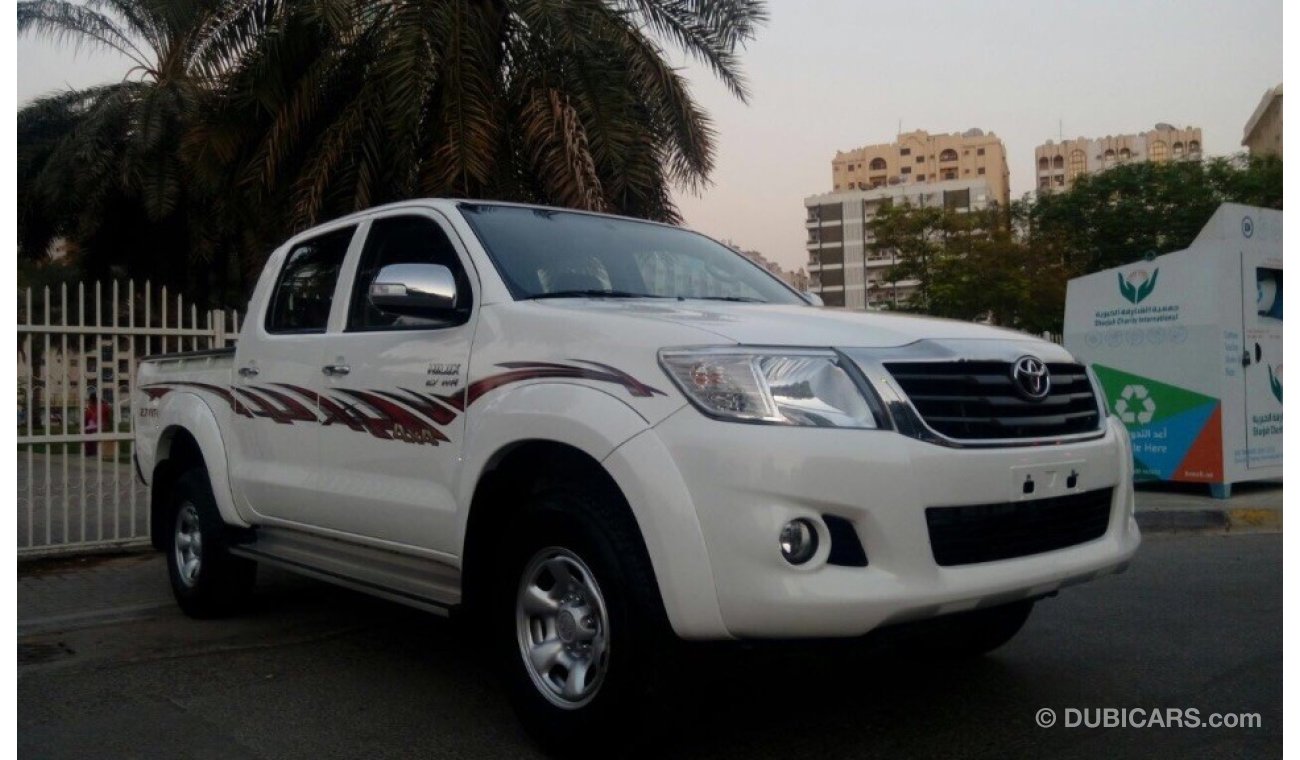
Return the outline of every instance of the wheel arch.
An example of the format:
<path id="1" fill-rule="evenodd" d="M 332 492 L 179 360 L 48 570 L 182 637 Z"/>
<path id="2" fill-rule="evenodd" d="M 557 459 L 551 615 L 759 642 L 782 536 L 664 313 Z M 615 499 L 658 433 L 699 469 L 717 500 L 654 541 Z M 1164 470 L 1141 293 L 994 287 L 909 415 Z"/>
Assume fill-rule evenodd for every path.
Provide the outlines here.
<path id="1" fill-rule="evenodd" d="M 177 478 L 190 468 L 200 466 L 206 470 L 217 506 L 223 521 L 232 526 L 245 527 L 249 525 L 238 513 L 230 486 L 227 457 L 224 442 L 217 418 L 210 407 L 197 395 L 189 393 L 172 393 L 159 410 L 159 432 L 153 443 L 150 485 L 150 539 L 155 548 L 161 546 L 161 531 L 169 529 L 165 523 L 167 499 Z"/>
<path id="2" fill-rule="evenodd" d="M 655 575 L 658 597 L 674 631 L 688 638 L 729 638 L 722 622 L 713 581 L 712 571 L 694 505 L 675 462 L 650 425 L 624 402 L 605 393 L 570 385 L 559 396 L 534 385 L 512 401 L 504 399 L 480 427 L 470 420 L 466 464 L 461 485 L 462 525 L 458 543 L 462 568 L 462 590 L 468 612 L 476 614 L 492 571 L 494 541 L 502 536 L 499 526 L 519 501 L 512 491 L 537 473 L 544 462 L 559 460 L 580 467 L 606 483 L 631 521 Z M 574 408 L 583 408 L 583 415 L 573 415 Z"/>
<path id="3" fill-rule="evenodd" d="M 498 542 L 506 534 L 500 529 L 520 508 L 521 501 L 531 486 L 549 472 L 569 471 L 594 480 L 613 497 L 611 507 L 618 510 L 636 527 L 641 549 L 649 555 L 639 521 L 619 485 L 596 457 L 573 444 L 545 438 L 530 438 L 510 442 L 496 450 L 482 469 L 471 499 L 462 546 L 462 600 L 472 610 L 482 600 L 491 579 Z"/>

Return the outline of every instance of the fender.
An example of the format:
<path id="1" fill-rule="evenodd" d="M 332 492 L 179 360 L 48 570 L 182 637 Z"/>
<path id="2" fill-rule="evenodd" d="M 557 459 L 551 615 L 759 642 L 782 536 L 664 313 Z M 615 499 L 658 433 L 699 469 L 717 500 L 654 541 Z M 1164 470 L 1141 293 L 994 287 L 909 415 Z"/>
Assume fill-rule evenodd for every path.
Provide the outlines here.
<path id="1" fill-rule="evenodd" d="M 204 399 L 194 393 L 178 390 L 164 397 L 158 407 L 157 428 L 162 431 L 157 441 L 152 462 L 147 465 L 151 474 L 157 463 L 168 458 L 171 438 L 167 431 L 173 428 L 185 429 L 198 444 L 206 465 L 215 500 L 222 518 L 227 524 L 242 527 L 250 527 L 250 523 L 241 516 L 236 508 L 231 487 L 225 446 L 216 415 Z"/>
<path id="2" fill-rule="evenodd" d="M 494 390 L 472 405 L 467 412 L 463 452 L 464 459 L 456 492 L 459 512 L 455 545 L 463 548 L 468 519 L 468 510 L 483 472 L 514 444 L 532 440 L 550 441 L 569 445 L 600 461 L 621 444 L 649 427 L 647 421 L 624 401 L 603 390 L 574 382 L 533 382 L 528 384 Z M 581 416 L 573 412 L 582 409 Z"/>
<path id="3" fill-rule="evenodd" d="M 717 602 L 712 573 L 698 517 L 674 462 L 645 419 L 627 402 L 601 389 L 575 383 L 543 382 L 493 392 L 471 407 L 465 432 L 464 465 L 457 491 L 459 509 L 456 546 L 463 557 L 469 509 L 482 474 L 514 444 L 542 440 L 573 446 L 602 464 L 627 499 L 647 548 L 670 623 L 678 635 L 689 638 L 728 637 Z"/>

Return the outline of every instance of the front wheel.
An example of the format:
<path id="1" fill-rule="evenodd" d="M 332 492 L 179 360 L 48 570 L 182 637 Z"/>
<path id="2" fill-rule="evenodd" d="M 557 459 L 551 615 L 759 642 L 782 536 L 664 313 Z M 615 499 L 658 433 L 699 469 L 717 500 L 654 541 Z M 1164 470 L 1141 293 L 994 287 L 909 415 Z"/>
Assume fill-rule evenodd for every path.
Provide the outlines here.
<path id="1" fill-rule="evenodd" d="M 220 617 L 235 611 L 250 593 L 256 577 L 256 563 L 248 559 L 234 556 L 229 553 L 230 530 L 221 519 L 206 471 L 199 467 L 183 473 L 176 481 L 169 502 L 169 529 L 164 549 L 167 556 L 170 583 L 178 604 L 187 615 L 198 618 Z"/>
<path id="2" fill-rule="evenodd" d="M 526 729 L 547 749 L 568 755 L 607 755 L 612 743 L 625 739 L 642 701 L 667 671 L 673 647 L 653 572 L 635 526 L 607 491 L 570 482 L 536 492 L 506 539 L 494 595 L 497 650 L 515 710 Z"/>

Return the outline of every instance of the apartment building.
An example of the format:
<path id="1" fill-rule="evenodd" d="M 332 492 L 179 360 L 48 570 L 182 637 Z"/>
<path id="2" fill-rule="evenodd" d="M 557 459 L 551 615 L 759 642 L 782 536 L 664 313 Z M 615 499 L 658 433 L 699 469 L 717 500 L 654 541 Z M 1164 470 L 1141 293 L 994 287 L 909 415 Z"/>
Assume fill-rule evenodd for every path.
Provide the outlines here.
<path id="1" fill-rule="evenodd" d="M 889 281 L 886 273 L 895 262 L 890 254 L 871 251 L 874 240 L 868 224 L 885 205 L 906 203 L 921 207 L 942 206 L 960 212 L 978 211 L 1003 202 L 1006 183 L 994 187 L 986 175 L 974 178 L 878 185 L 864 189 L 844 189 L 805 198 L 809 290 L 819 295 L 828 306 L 843 306 L 856 309 L 877 308 L 906 301 L 914 292 L 918 284 L 915 280 Z"/>
<path id="2" fill-rule="evenodd" d="M 1283 114 L 1282 85 L 1280 82 L 1276 87 L 1270 89 L 1266 92 L 1245 126 L 1242 143 L 1252 156 L 1261 155 L 1275 155 L 1281 159 L 1283 151 L 1283 138 L 1282 118 Z"/>
<path id="3" fill-rule="evenodd" d="M 1163 162 L 1174 160 L 1199 160 L 1201 156 L 1202 135 L 1199 127 L 1178 128 L 1166 123 L 1159 123 L 1151 130 L 1135 134 L 1111 135 L 1101 138 L 1089 138 L 1083 137 L 1057 142 L 1050 140 L 1035 148 L 1035 162 L 1038 193 L 1053 193 L 1068 190 L 1080 176 L 1086 173 L 1097 173 L 1121 164 L 1150 161 Z"/>
<path id="4" fill-rule="evenodd" d="M 1005 206 L 1010 200 L 1009 170 L 1002 141 L 993 133 L 974 128 L 961 133 L 933 134 L 921 130 L 900 134 L 895 142 L 865 146 L 847 151 L 837 152 L 832 162 L 832 187 L 834 191 L 848 191 L 905 185 L 912 186 L 952 181 L 982 181 L 990 188 L 992 200 Z"/>

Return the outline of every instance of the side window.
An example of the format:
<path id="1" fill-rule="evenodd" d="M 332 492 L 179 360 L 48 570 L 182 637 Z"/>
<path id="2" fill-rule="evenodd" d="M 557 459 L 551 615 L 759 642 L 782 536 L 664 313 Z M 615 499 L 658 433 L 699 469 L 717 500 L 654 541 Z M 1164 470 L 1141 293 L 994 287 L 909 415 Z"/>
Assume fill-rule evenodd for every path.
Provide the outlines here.
<path id="1" fill-rule="evenodd" d="M 353 285 L 347 330 L 354 331 L 412 328 L 432 329 L 462 324 L 468 319 L 472 298 L 469 281 L 454 247 L 441 226 L 431 218 L 423 216 L 397 216 L 377 219 L 371 224 Z M 413 263 L 436 264 L 448 267 L 455 277 L 458 296 L 456 310 L 445 319 L 426 319 L 384 313 L 373 306 L 369 298 L 370 285 L 384 266 Z"/>
<path id="2" fill-rule="evenodd" d="M 266 330 L 272 333 L 321 333 L 326 330 L 335 286 L 343 261 L 356 228 L 348 227 L 301 242 L 290 250 L 275 287 L 266 319 Z"/>

